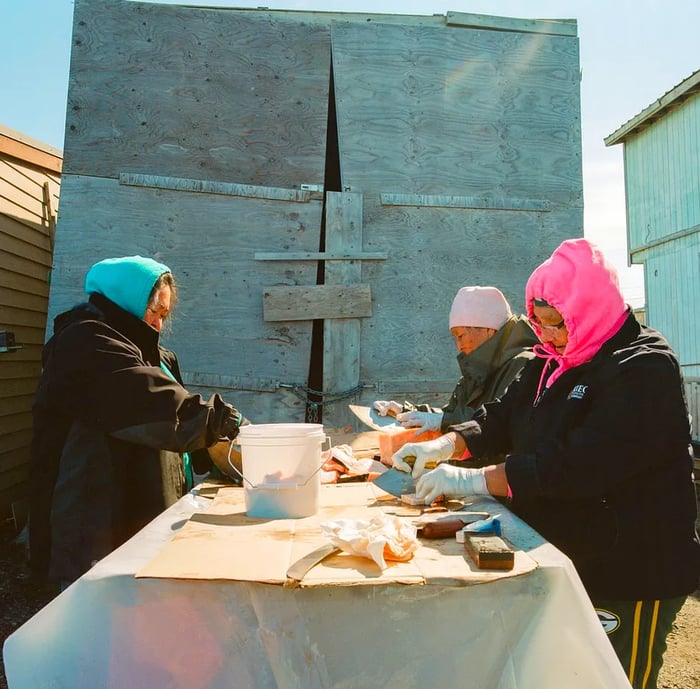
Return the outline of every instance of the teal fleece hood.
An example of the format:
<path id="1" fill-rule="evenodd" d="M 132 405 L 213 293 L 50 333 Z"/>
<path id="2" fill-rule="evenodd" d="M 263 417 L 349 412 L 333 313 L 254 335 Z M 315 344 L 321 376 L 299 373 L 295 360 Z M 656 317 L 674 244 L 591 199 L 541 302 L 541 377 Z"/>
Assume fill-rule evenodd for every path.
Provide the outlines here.
<path id="1" fill-rule="evenodd" d="M 89 269 L 85 281 L 85 290 L 87 294 L 101 294 L 129 313 L 140 319 L 144 317 L 150 294 L 156 282 L 161 275 L 172 272 L 167 266 L 152 259 L 139 256 L 105 259 L 95 264 Z"/>

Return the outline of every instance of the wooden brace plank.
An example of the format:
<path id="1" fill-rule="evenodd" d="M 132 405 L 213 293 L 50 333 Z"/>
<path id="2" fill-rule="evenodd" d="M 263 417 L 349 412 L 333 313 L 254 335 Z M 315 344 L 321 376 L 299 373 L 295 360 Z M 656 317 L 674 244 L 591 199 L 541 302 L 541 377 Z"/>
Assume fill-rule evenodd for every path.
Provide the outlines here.
<path id="1" fill-rule="evenodd" d="M 471 197 L 450 195 L 380 193 L 381 205 L 398 206 L 419 206 L 493 210 L 532 211 L 550 212 L 549 201 L 538 199 L 513 199 L 478 197 Z"/>
<path id="2" fill-rule="evenodd" d="M 364 252 L 360 251 L 341 251 L 319 252 L 256 252 L 254 256 L 255 260 L 265 261 L 320 260 L 328 261 L 345 260 L 388 260 L 388 252 Z"/>
<path id="3" fill-rule="evenodd" d="M 577 22 L 573 19 L 525 19 L 455 12 L 446 12 L 446 25 L 516 32 L 571 36 L 577 36 Z"/>
<path id="4" fill-rule="evenodd" d="M 281 321 L 349 318 L 364 318 L 372 316 L 371 290 L 369 285 L 318 285 L 314 286 L 274 286 L 265 288 L 263 295 L 263 313 L 265 321 Z"/>
<path id="5" fill-rule="evenodd" d="M 216 194 L 305 203 L 314 198 L 320 198 L 320 194 L 313 192 L 291 189 L 270 187 L 203 180 L 130 173 L 120 173 L 118 182 L 122 185 L 147 187 L 187 192 Z"/>

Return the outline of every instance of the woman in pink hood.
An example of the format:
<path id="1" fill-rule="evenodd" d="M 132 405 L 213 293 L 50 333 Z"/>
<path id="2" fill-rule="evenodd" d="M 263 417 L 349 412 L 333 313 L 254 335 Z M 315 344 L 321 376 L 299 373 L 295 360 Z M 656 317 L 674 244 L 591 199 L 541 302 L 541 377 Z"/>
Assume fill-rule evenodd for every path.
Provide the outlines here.
<path id="1" fill-rule="evenodd" d="M 492 495 L 508 499 L 510 509 L 571 558 L 634 688 L 654 689 L 672 622 L 688 595 L 697 589 L 700 573 L 700 544 L 695 530 L 696 506 L 689 420 L 678 360 L 663 335 L 638 323 L 624 301 L 615 271 L 596 246 L 583 238 L 564 241 L 549 258 L 534 271 L 526 286 L 527 316 L 541 343 L 534 348 L 536 355 L 500 400 L 482 406 L 469 422 L 450 427 L 449 432 L 436 440 L 406 445 L 393 456 L 394 467 L 410 472 L 404 457 L 416 456 L 413 473 L 418 478 L 417 493 L 427 504 L 441 496 Z M 507 454 L 503 464 L 474 469 L 442 464 L 425 474 L 425 462 L 499 454 Z"/>

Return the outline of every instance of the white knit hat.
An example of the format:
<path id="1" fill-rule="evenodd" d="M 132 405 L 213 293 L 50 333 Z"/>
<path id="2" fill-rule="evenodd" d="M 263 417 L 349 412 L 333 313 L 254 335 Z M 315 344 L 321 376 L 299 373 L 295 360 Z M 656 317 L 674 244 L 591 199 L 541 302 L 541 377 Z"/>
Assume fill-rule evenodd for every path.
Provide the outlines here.
<path id="1" fill-rule="evenodd" d="M 449 327 L 480 327 L 500 329 L 512 315 L 510 307 L 505 297 L 497 288 L 489 286 L 465 286 L 459 290 L 452 303 L 449 316 Z"/>

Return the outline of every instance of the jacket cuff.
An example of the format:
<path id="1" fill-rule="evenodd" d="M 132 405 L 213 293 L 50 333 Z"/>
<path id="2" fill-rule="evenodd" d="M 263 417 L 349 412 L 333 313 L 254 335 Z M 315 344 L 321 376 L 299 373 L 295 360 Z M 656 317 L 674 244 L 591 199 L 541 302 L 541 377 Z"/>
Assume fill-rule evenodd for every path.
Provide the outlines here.
<path id="1" fill-rule="evenodd" d="M 478 457 L 482 454 L 481 447 L 481 428 L 477 422 L 473 421 L 467 421 L 447 427 L 447 432 L 455 432 L 462 436 L 468 451 L 472 457 Z"/>
<path id="2" fill-rule="evenodd" d="M 511 454 L 506 456 L 505 463 L 505 468 L 507 481 L 512 493 L 519 497 L 526 496 L 528 497 L 542 494 L 539 479 L 537 475 L 537 467 L 536 456 L 533 454 Z"/>

